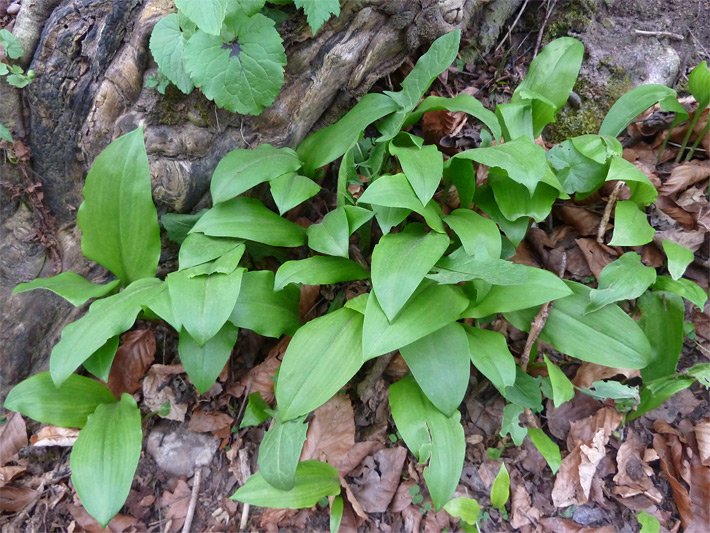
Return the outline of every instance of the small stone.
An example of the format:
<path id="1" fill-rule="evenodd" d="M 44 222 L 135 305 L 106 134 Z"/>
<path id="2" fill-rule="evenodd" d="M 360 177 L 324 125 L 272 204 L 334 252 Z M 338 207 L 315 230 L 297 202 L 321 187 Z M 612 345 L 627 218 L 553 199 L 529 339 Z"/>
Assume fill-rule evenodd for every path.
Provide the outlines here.
<path id="1" fill-rule="evenodd" d="M 6 11 L 8 15 L 15 15 L 20 12 L 20 7 L 21 7 L 19 3 L 14 3 L 8 6 Z"/>
<path id="2" fill-rule="evenodd" d="M 218 447 L 218 441 L 207 434 L 198 434 L 187 430 L 181 427 L 171 427 L 167 425 L 160 425 L 151 431 L 147 440 L 147 450 L 162 470 L 175 476 L 191 476 L 197 467 L 207 466 L 211 462 Z"/>

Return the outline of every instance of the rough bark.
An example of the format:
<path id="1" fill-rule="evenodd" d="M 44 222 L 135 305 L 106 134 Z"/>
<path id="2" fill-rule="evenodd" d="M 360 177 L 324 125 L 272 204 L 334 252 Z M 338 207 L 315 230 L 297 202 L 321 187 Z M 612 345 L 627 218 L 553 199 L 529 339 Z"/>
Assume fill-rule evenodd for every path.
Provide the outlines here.
<path id="1" fill-rule="evenodd" d="M 231 149 L 267 142 L 279 146 L 295 146 L 313 129 L 337 119 L 380 78 L 389 73 L 437 37 L 454 28 L 474 24 L 488 35 L 492 30 L 485 17 L 501 5 L 510 12 L 521 0 L 397 0 L 349 0 L 343 3 L 342 13 L 312 38 L 302 17 L 293 17 L 282 26 L 288 58 L 286 83 L 276 103 L 259 117 L 240 116 L 217 109 L 196 91 L 187 96 L 170 91 L 166 97 L 144 87 L 145 77 L 155 70 L 146 46 L 153 24 L 172 9 L 171 0 L 24 0 L 15 29 L 28 50 L 33 50 L 31 64 L 38 77 L 22 94 L 0 83 L 0 120 L 26 141 L 31 150 L 31 165 L 23 167 L 1 161 L 2 187 L 0 250 L 0 299 L 4 306 L 0 327 L 0 399 L 12 384 L 44 366 L 62 327 L 82 313 L 44 290 L 11 296 L 11 289 L 16 283 L 70 269 L 100 280 L 106 273 L 82 259 L 75 219 L 85 172 L 95 157 L 113 138 L 144 124 L 154 183 L 154 197 L 160 210 L 185 212 L 195 207 L 207 191 L 211 173 L 219 159 Z M 500 22 L 493 22 L 494 31 L 500 31 Z"/>

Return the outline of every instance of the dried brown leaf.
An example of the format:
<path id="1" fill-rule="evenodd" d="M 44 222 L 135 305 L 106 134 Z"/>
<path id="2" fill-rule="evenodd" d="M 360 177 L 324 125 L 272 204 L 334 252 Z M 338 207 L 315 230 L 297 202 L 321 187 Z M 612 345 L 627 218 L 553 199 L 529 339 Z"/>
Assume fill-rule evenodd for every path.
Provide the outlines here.
<path id="1" fill-rule="evenodd" d="M 55 446 L 72 447 L 77 438 L 80 430 L 53 426 L 43 426 L 36 434 L 31 437 L 31 444 L 36 447 Z"/>
<path id="2" fill-rule="evenodd" d="M 353 473 L 353 481 L 351 485 L 351 489 L 366 512 L 385 512 L 390 504 L 397 490 L 407 453 L 405 448 L 397 446 L 397 447 L 382 449 L 372 456 L 366 458 L 359 469 Z"/>
<path id="3" fill-rule="evenodd" d="M 612 526 L 604 526 L 597 528 L 589 528 L 576 523 L 572 520 L 558 517 L 546 517 L 541 519 L 540 523 L 543 527 L 543 531 L 547 532 L 548 531 L 556 533 L 617 533 L 617 529 Z"/>
<path id="4" fill-rule="evenodd" d="M 605 441 L 608 441 L 609 436 L 617 429 L 623 419 L 623 415 L 611 407 L 603 407 L 597 411 L 594 415 L 583 419 L 571 422 L 569 434 L 567 436 L 567 446 L 569 451 L 572 451 L 581 444 L 585 444 L 589 445 L 596 435 L 600 432 L 604 435 Z"/>
<path id="5" fill-rule="evenodd" d="M 519 472 L 514 468 L 511 473 L 511 518 L 510 523 L 513 528 L 518 529 L 527 526 L 533 526 L 538 523 L 541 513 L 539 509 L 533 507 L 531 495 L 534 491 L 532 485 L 528 487 Z"/>
<path id="6" fill-rule="evenodd" d="M 655 239 L 660 242 L 665 239 L 668 239 L 689 249 L 694 252 L 698 251 L 704 242 L 706 232 L 702 230 L 692 231 L 685 230 L 681 228 L 672 229 L 656 232 Z"/>
<path id="7" fill-rule="evenodd" d="M 653 438 L 653 445 L 660 458 L 661 471 L 671 487 L 672 495 L 680 516 L 683 527 L 686 528 L 692 523 L 694 514 L 692 510 L 692 503 L 687 488 L 679 481 L 677 471 L 673 463 L 671 449 L 669 445 L 668 440 L 675 437 L 666 437 L 660 434 L 655 434 Z"/>
<path id="8" fill-rule="evenodd" d="M 555 408 L 551 400 L 547 402 L 547 416 L 548 428 L 553 435 L 561 440 L 565 440 L 570 430 L 570 426 L 572 422 L 591 416 L 595 413 L 602 407 L 602 403 L 586 394 L 576 391 L 572 400 L 564 403 L 559 408 Z"/>
<path id="9" fill-rule="evenodd" d="M 573 227 L 580 236 L 596 236 L 601 219 L 600 215 L 588 209 L 581 207 L 569 205 L 563 205 L 556 209 L 557 215 L 567 224 Z"/>
<path id="10" fill-rule="evenodd" d="M 580 388 L 588 388 L 596 381 L 605 380 L 621 375 L 627 378 L 638 377 L 640 374 L 639 370 L 615 368 L 608 367 L 587 362 L 583 362 L 578 369 L 575 376 L 572 380 L 573 384 Z"/>
<path id="11" fill-rule="evenodd" d="M 188 430 L 200 433 L 212 433 L 219 437 L 223 437 L 224 430 L 226 429 L 228 434 L 234 419 L 226 413 L 218 412 L 207 413 L 200 409 L 192 413 L 188 426 Z"/>
<path id="12" fill-rule="evenodd" d="M 142 380 L 154 360 L 156 348 L 156 340 L 152 329 L 140 329 L 125 333 L 121 338 L 121 343 L 115 355 L 109 376 L 108 383 L 109 388 L 117 398 L 123 393 L 133 394 L 140 389 Z"/>
<path id="13" fill-rule="evenodd" d="M 26 470 L 26 466 L 5 466 L 0 468 L 0 487 L 4 486 L 20 474 L 24 473 Z"/>
<path id="14" fill-rule="evenodd" d="M 4 465 L 22 448 L 28 445 L 26 425 L 22 417 L 19 413 L 11 412 L 4 424 L 0 426 L 0 466 Z"/>
<path id="15" fill-rule="evenodd" d="M 692 469 L 692 481 L 690 491 L 691 508 L 693 513 L 693 518 L 687 531 L 706 531 L 710 523 L 710 468 L 702 465 L 695 465 Z"/>
<path id="16" fill-rule="evenodd" d="M 438 111 L 432 111 L 424 113 L 421 120 L 421 124 L 423 135 L 428 144 L 439 144 L 444 137 L 450 136 L 454 136 L 460 132 L 467 123 L 467 115 L 462 112 L 452 112 L 442 110 Z"/>
<path id="17" fill-rule="evenodd" d="M 659 196 L 656 200 L 655 204 L 657 208 L 687 229 L 691 230 L 696 227 L 696 221 L 693 215 L 678 205 L 677 202 L 668 196 Z"/>
<path id="18" fill-rule="evenodd" d="M 172 531 L 176 531 L 180 530 L 186 518 L 191 496 L 191 490 L 183 479 L 179 479 L 173 491 L 164 491 L 160 499 L 159 505 L 164 511 L 165 521 L 172 520 Z"/>
<path id="19" fill-rule="evenodd" d="M 34 501 L 39 495 L 35 490 L 25 487 L 19 487 L 5 486 L 0 488 L 0 512 L 7 512 L 12 513 L 19 512 Z"/>
<path id="20" fill-rule="evenodd" d="M 581 238 L 574 240 L 583 254 L 592 273 L 598 279 L 601 271 L 604 267 L 616 259 L 617 255 L 613 249 L 605 245 L 598 243 L 595 239 L 589 238 Z"/>
<path id="21" fill-rule="evenodd" d="M 132 531 L 138 520 L 135 518 L 127 515 L 121 514 L 116 515 L 109 523 L 106 528 L 102 528 L 96 520 L 90 516 L 82 506 L 78 504 L 68 504 L 67 507 L 71 515 L 82 530 L 88 533 L 122 533 L 128 531 Z"/>
<path id="22" fill-rule="evenodd" d="M 175 392 L 171 386 L 175 376 L 184 372 L 182 365 L 155 365 L 151 366 L 145 378 L 142 383 L 142 387 L 145 405 L 153 412 L 160 413 L 164 406 L 169 406 L 169 412 L 162 417 L 168 419 L 183 422 L 187 411 L 187 404 L 179 402 Z"/>
<path id="23" fill-rule="evenodd" d="M 710 419 L 706 419 L 695 424 L 695 436 L 698 447 L 701 463 L 705 466 L 710 467 Z"/>
<path id="24" fill-rule="evenodd" d="M 271 405 L 275 401 L 274 390 L 274 377 L 276 372 L 280 366 L 283 356 L 290 341 L 290 337 L 284 337 L 279 343 L 270 350 L 266 358 L 263 362 L 249 370 L 246 375 L 239 380 L 238 384 L 245 390 L 249 390 L 250 393 L 255 392 L 259 392 L 264 400 Z"/>
<path id="25" fill-rule="evenodd" d="M 670 176 L 662 186 L 659 192 L 663 195 L 671 195 L 684 190 L 696 183 L 700 182 L 710 177 L 710 160 L 694 160 L 677 166 L 672 171 Z"/>
<path id="26" fill-rule="evenodd" d="M 621 444 L 617 453 L 617 472 L 613 479 L 617 486 L 613 488 L 614 493 L 625 498 L 643 494 L 658 505 L 662 501 L 663 496 L 654 485 L 651 478 L 653 471 L 651 467 L 644 462 L 641 456 L 644 446 L 633 431 L 629 430 L 626 441 Z"/>

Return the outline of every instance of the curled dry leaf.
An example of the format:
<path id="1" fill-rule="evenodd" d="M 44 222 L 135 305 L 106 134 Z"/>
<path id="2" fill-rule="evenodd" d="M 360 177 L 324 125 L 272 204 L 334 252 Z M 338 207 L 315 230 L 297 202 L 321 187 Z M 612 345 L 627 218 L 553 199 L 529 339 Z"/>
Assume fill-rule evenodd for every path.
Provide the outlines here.
<path id="1" fill-rule="evenodd" d="M 26 425 L 22 417 L 19 413 L 11 412 L 5 423 L 0 426 L 0 466 L 4 465 L 22 448 L 28 445 Z"/>
<path id="2" fill-rule="evenodd" d="M 710 419 L 706 419 L 697 423 L 694 430 L 701 462 L 705 466 L 710 467 Z"/>
<path id="3" fill-rule="evenodd" d="M 570 452 L 581 444 L 586 444 L 590 443 L 595 435 L 601 432 L 607 441 L 610 436 L 618 427 L 623 419 L 623 415 L 611 407 L 603 407 L 590 417 L 575 421 L 570 423 L 570 431 L 567 437 L 567 447 Z"/>
<path id="4" fill-rule="evenodd" d="M 653 470 L 641 457 L 644 446 L 633 431 L 629 430 L 627 438 L 619 448 L 616 459 L 618 470 L 613 480 L 617 485 L 613 489 L 614 493 L 624 498 L 640 495 L 644 495 L 657 504 L 661 503 L 663 497 L 659 490 L 655 487 L 652 480 Z"/>
<path id="5" fill-rule="evenodd" d="M 595 239 L 589 238 L 580 238 L 575 240 L 576 244 L 582 252 L 593 275 L 598 279 L 602 269 L 617 258 L 617 255 L 613 249 L 603 244 L 598 243 Z"/>
<path id="6" fill-rule="evenodd" d="M 693 514 L 693 519 L 687 531 L 693 532 L 694 531 L 707 531 L 708 525 L 710 525 L 710 468 L 702 465 L 694 465 L 692 469 L 690 494 L 691 506 Z"/>
<path id="7" fill-rule="evenodd" d="M 533 506 L 531 495 L 534 493 L 533 485 L 527 486 L 523 478 L 517 469 L 513 469 L 511 473 L 511 517 L 510 524 L 514 529 L 518 529 L 528 526 L 533 526 L 538 523 L 541 516 L 541 511 Z"/>
<path id="8" fill-rule="evenodd" d="M 118 399 L 124 393 L 132 394 L 140 389 L 142 380 L 154 360 L 156 348 L 155 335 L 151 329 L 140 329 L 125 333 L 121 338 L 121 343 L 114 358 L 108 380 L 108 387 Z"/>
<path id="9" fill-rule="evenodd" d="M 660 192 L 663 195 L 671 195 L 687 189 L 694 184 L 704 180 L 710 177 L 710 160 L 699 161 L 695 160 L 677 166 L 672 171 L 670 176 L 661 187 Z"/>
<path id="10" fill-rule="evenodd" d="M 402 471 L 407 454 L 406 448 L 397 446 L 380 450 L 372 456 L 365 458 L 360 469 L 354 473 L 351 488 L 353 492 L 365 511 L 370 513 L 386 511 L 393 499 L 398 488 Z"/>
<path id="11" fill-rule="evenodd" d="M 30 440 L 32 445 L 36 447 L 57 446 L 72 447 L 79 434 L 79 430 L 75 429 L 52 426 L 43 426 L 36 434 L 32 436 Z"/>
<path id="12" fill-rule="evenodd" d="M 184 480 L 179 479 L 173 491 L 164 491 L 160 499 L 159 506 L 163 508 L 165 513 L 164 518 L 165 522 L 172 521 L 171 531 L 175 532 L 180 530 L 186 518 L 191 496 L 191 491 L 187 484 Z"/>
<path id="13" fill-rule="evenodd" d="M 175 392 L 171 386 L 171 382 L 174 380 L 175 376 L 184 372 L 182 365 L 156 365 L 151 366 L 142 384 L 145 405 L 152 411 L 160 414 L 161 417 L 172 420 L 183 422 L 187 411 L 187 404 L 179 402 Z M 165 410 L 168 410 L 167 414 L 163 414 Z"/>
<path id="14" fill-rule="evenodd" d="M 670 485 L 673 498 L 679 513 L 683 528 L 687 528 L 692 523 L 694 514 L 692 508 L 692 504 L 688 490 L 684 484 L 679 480 L 680 476 L 672 458 L 673 454 L 671 442 L 674 439 L 677 443 L 677 438 L 672 435 L 662 435 L 658 433 L 653 436 L 653 445 L 660 458 L 661 471 Z"/>
<path id="15" fill-rule="evenodd" d="M 582 207 L 565 205 L 556 209 L 557 215 L 567 224 L 573 227 L 580 236 L 596 236 L 601 219 L 600 215 L 588 209 Z"/>
<path id="16" fill-rule="evenodd" d="M 640 375 L 640 371 L 631 369 L 611 368 L 587 362 L 583 362 L 578 369 L 575 376 L 572 380 L 573 384 L 580 388 L 589 388 L 595 381 L 606 380 L 614 377 L 618 375 L 622 375 L 628 379 Z"/>
<path id="17" fill-rule="evenodd" d="M 559 408 L 555 408 L 551 400 L 547 403 L 547 417 L 548 427 L 551 433 L 560 440 L 566 440 L 570 430 L 571 423 L 575 421 L 583 419 L 592 415 L 598 411 L 602 406 L 601 402 L 579 391 L 575 391 L 575 395 L 572 400 L 564 403 Z"/>
<path id="18" fill-rule="evenodd" d="M 678 203 L 669 196 L 660 196 L 656 199 L 655 206 L 665 214 L 680 224 L 686 229 L 691 230 L 696 227 L 696 220 L 693 215 L 678 205 Z"/>
<path id="19" fill-rule="evenodd" d="M 26 466 L 12 466 L 8 466 L 0 467 L 0 488 L 6 485 L 13 479 L 26 471 Z"/>

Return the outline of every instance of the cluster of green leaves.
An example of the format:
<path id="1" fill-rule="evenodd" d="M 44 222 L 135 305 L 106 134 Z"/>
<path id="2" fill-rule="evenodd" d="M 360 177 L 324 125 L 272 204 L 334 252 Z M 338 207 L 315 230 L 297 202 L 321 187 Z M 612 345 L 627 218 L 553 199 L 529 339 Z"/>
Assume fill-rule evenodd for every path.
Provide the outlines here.
<path id="1" fill-rule="evenodd" d="M 6 62 L 0 61 L 0 77 L 5 77 L 6 82 L 10 85 L 17 88 L 24 88 L 34 79 L 35 75 L 34 71 L 30 70 L 25 73 L 22 67 L 11 62 Z M 15 60 L 21 58 L 24 52 L 22 45 L 18 39 L 7 29 L 0 29 L 0 47 L 4 52 L 5 57 L 10 60 Z M 13 140 L 11 133 L 6 126 L 0 123 L 0 141 L 12 142 Z"/>
<path id="2" fill-rule="evenodd" d="M 307 137 L 296 150 L 265 145 L 229 152 L 217 165 L 210 185 L 213 207 L 194 215 L 165 214 L 161 221 L 170 239 L 180 243 L 179 268 L 162 280 L 155 277 L 160 254 L 160 229 L 150 190 L 150 171 L 140 128 L 116 140 L 96 159 L 87 177 L 78 218 L 84 254 L 114 273 L 116 280 L 98 285 L 70 272 L 20 285 L 15 290 L 49 289 L 77 306 L 96 298 L 82 318 L 65 328 L 50 357 L 50 370 L 22 382 L 11 391 L 4 406 L 47 424 L 82 428 L 71 458 L 74 484 L 86 510 L 104 526 L 124 502 L 141 451 L 140 411 L 129 395 L 116 400 L 102 383 L 76 374 L 81 367 L 105 382 L 121 335 L 139 318 L 164 320 L 179 333 L 178 355 L 198 392 L 208 391 L 229 358 L 241 327 L 267 337 L 292 336 L 278 374 L 274 408 L 255 393 L 249 396 L 242 427 L 274 419 L 259 448 L 259 470 L 232 497 L 262 507 L 308 508 L 330 495 L 332 524 L 337 529 L 343 506 L 337 470 L 320 461 L 299 461 L 311 412 L 329 400 L 371 359 L 399 350 L 412 374 L 390 386 L 390 407 L 398 432 L 424 470 L 424 479 L 436 510 L 444 508 L 472 529 L 480 514 L 476 500 L 452 498 L 463 468 L 466 443 L 458 409 L 466 393 L 472 364 L 507 401 L 501 433 L 519 444 L 528 437 L 556 473 L 561 461 L 559 448 L 542 430 L 519 426 L 523 410 L 542 411 L 544 397 L 558 406 L 572 398 L 575 388 L 562 371 L 545 355 L 546 377 L 532 377 L 518 366 L 502 334 L 484 327 L 499 314 L 520 330 L 528 330 L 541 305 L 553 302 L 540 339 L 567 356 L 608 366 L 641 369 L 644 384 L 639 392 L 616 382 L 598 382 L 585 393 L 625 402 L 630 417 L 641 415 L 696 380 L 710 386 L 710 365 L 699 365 L 678 376 L 676 368 L 685 330 L 683 298 L 702 308 L 707 295 L 682 275 L 693 254 L 676 243 L 665 241 L 669 276 L 642 265 L 638 254 L 629 251 L 604 269 L 596 289 L 508 260 L 532 223 L 547 218 L 557 198 L 586 197 L 608 181 L 624 181 L 631 191 L 630 199 L 617 204 L 612 242 L 621 246 L 643 245 L 654 236 L 642 210 L 657 194 L 645 175 L 622 158 L 616 135 L 642 110 L 670 94 L 659 90 L 643 101 L 620 99 L 599 134 L 572 138 L 546 151 L 533 141 L 565 103 L 580 69 L 583 45 L 570 37 L 551 42 L 538 56 L 510 102 L 490 111 L 472 96 L 422 98 L 432 81 L 456 59 L 460 36 L 457 30 L 435 41 L 396 92 L 367 95 L 338 122 Z M 486 143 L 446 159 L 437 149 L 405 130 L 430 110 L 464 111 L 483 124 Z M 299 285 L 327 285 L 369 279 L 372 290 L 346 301 L 337 298 L 327 313 L 302 325 L 298 314 Z M 282 215 L 319 193 L 320 168 L 339 159 L 336 207 L 306 230 Z M 509 476 L 502 466 L 491 494 L 491 505 L 503 509 L 509 496 Z M 436 198 L 442 184 L 456 190 L 462 206 L 445 215 Z M 283 248 L 295 249 L 277 271 L 249 270 L 260 256 L 287 256 Z M 369 266 L 350 258 L 350 241 L 354 233 L 371 254 Z M 267 186 L 279 214 L 245 192 Z M 359 198 L 350 197 L 348 184 L 368 175 L 370 184 Z M 476 165 L 488 166 L 488 183 L 476 187 Z M 369 249 L 375 221 L 383 236 Z M 624 310 L 635 299 L 639 322 Z M 366 139 L 364 130 L 374 124 L 377 135 Z"/>
<path id="3" fill-rule="evenodd" d="M 284 69 L 286 57 L 281 37 L 275 27 L 275 21 L 281 20 L 282 13 L 266 6 L 266 0 L 174 0 L 178 12 L 162 18 L 154 27 L 150 40 L 150 49 L 159 67 L 159 77 L 151 80 L 150 84 L 163 91 L 169 81 L 185 94 L 190 93 L 197 86 L 208 99 L 227 110 L 243 114 L 258 115 L 275 100 L 284 82 Z M 296 7 L 303 9 L 314 34 L 332 14 L 339 15 L 339 0 L 292 0 Z M 271 4 L 286 5 L 290 0 L 272 0 Z"/>

